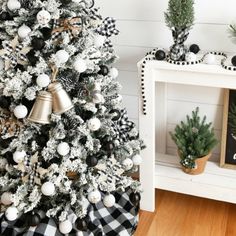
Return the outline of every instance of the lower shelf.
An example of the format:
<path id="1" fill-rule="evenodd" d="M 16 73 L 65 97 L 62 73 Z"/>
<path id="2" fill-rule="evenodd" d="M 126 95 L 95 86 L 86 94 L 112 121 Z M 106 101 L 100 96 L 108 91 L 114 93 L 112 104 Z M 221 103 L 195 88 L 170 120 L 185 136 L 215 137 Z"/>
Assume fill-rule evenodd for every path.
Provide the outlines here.
<path id="1" fill-rule="evenodd" d="M 155 179 L 155 187 L 161 189 L 192 195 L 211 199 L 234 203 L 236 203 L 236 170 L 220 168 L 218 163 L 208 161 L 206 168 L 203 174 L 197 175 L 189 175 L 183 172 L 180 166 L 178 157 L 164 154 L 156 153 Z"/>

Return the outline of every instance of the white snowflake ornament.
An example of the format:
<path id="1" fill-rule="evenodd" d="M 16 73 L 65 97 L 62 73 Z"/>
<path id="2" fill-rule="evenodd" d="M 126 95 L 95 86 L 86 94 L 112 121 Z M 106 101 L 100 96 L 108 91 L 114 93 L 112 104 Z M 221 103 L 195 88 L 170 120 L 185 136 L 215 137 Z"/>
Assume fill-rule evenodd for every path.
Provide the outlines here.
<path id="1" fill-rule="evenodd" d="M 37 16 L 37 20 L 39 24 L 44 25 L 48 24 L 49 23 L 51 19 L 51 15 L 48 11 L 44 10 L 42 10 L 38 12 Z"/>

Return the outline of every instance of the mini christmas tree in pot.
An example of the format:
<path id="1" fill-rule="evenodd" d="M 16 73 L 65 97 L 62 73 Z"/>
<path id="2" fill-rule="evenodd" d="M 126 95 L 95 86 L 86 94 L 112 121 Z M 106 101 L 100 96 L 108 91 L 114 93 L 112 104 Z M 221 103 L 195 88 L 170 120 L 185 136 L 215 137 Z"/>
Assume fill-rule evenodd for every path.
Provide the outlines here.
<path id="1" fill-rule="evenodd" d="M 186 41 L 189 34 L 189 31 L 194 21 L 194 1 L 192 0 L 169 0 L 167 12 L 165 12 L 165 20 L 168 27 L 172 30 L 172 34 L 174 41 L 174 45 L 171 46 L 170 51 L 170 58 L 175 61 L 179 61 L 184 60 L 187 49 L 184 45 L 185 40 Z"/>
<path id="2" fill-rule="evenodd" d="M 197 107 L 192 113 L 192 117 L 187 115 L 187 121 L 185 122 L 181 121 L 180 125 L 177 125 L 174 133 L 170 132 L 171 137 L 176 144 L 178 148 L 178 153 L 181 159 L 180 163 L 182 166 L 184 171 L 189 174 L 194 174 L 194 175 L 202 173 L 204 171 L 207 160 L 211 157 L 211 152 L 214 147 L 218 142 L 215 136 L 214 131 L 212 127 L 212 123 L 206 123 L 206 116 L 204 116 L 202 120 L 199 115 L 199 108 Z"/>

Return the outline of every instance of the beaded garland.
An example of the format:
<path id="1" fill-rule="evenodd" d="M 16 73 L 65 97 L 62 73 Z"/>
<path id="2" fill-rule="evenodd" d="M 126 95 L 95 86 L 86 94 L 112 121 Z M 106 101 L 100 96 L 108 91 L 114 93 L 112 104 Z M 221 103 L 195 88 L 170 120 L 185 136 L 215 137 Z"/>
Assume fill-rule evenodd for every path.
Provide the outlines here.
<path id="1" fill-rule="evenodd" d="M 201 58 L 195 61 L 190 62 L 184 61 L 177 61 L 171 60 L 169 56 L 166 57 L 165 61 L 171 64 L 183 66 L 186 65 L 194 65 L 198 64 L 203 63 L 204 60 L 207 54 L 212 54 L 218 56 L 222 56 L 221 63 L 220 63 L 223 68 L 227 70 L 236 71 L 236 66 L 234 66 L 226 65 L 225 63 L 228 57 L 226 53 L 222 52 L 219 52 L 213 51 L 211 52 L 205 53 Z M 147 115 L 147 109 L 146 105 L 147 101 L 145 91 L 145 82 L 144 84 L 145 69 L 147 62 L 148 61 L 152 60 L 156 60 L 155 57 L 155 53 L 161 48 L 156 48 L 146 54 L 142 62 L 141 67 L 141 84 L 142 104 L 142 110 L 144 115 Z"/>

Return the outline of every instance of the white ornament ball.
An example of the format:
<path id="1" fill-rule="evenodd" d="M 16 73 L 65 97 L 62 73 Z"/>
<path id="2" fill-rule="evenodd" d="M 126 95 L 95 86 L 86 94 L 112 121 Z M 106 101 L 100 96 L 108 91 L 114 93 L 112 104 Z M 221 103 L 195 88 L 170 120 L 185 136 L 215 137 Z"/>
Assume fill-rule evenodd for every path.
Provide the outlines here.
<path id="1" fill-rule="evenodd" d="M 113 67 L 113 68 L 110 69 L 110 73 L 109 71 L 111 77 L 115 79 L 116 78 L 118 77 L 119 73 L 118 69 Z"/>
<path id="2" fill-rule="evenodd" d="M 204 60 L 206 63 L 211 65 L 216 63 L 216 59 L 215 55 L 214 55 L 210 53 L 209 53 L 205 56 Z"/>
<path id="3" fill-rule="evenodd" d="M 49 76 L 46 74 L 42 74 L 38 76 L 36 80 L 37 85 L 43 88 L 48 86 L 49 85 L 51 81 Z"/>
<path id="4" fill-rule="evenodd" d="M 131 169 L 132 169 L 134 163 L 133 162 L 130 158 L 126 158 L 122 163 L 126 171 L 127 171 Z"/>
<path id="5" fill-rule="evenodd" d="M 23 105 L 19 105 L 15 107 L 14 111 L 13 111 L 15 116 L 17 117 L 15 118 L 22 119 L 26 117 L 28 113 L 27 107 Z"/>
<path id="6" fill-rule="evenodd" d="M 9 206 L 5 212 L 5 214 L 6 218 L 10 221 L 13 221 L 17 219 L 19 215 L 19 212 L 17 208 L 13 206 L 10 207 Z"/>
<path id="7" fill-rule="evenodd" d="M 185 56 L 185 60 L 188 62 L 195 62 L 197 59 L 197 55 L 196 54 L 192 52 L 188 52 Z"/>
<path id="8" fill-rule="evenodd" d="M 106 37 L 101 35 L 97 35 L 94 39 L 94 43 L 96 47 L 100 47 L 104 45 L 106 38 Z"/>
<path id="9" fill-rule="evenodd" d="M 10 192 L 4 192 L 1 196 L 1 203 L 7 206 L 7 205 L 11 205 L 12 203 L 11 196 L 12 198 L 12 193 Z"/>
<path id="10" fill-rule="evenodd" d="M 69 220 L 65 220 L 65 221 L 59 223 L 59 229 L 62 234 L 67 234 L 71 232 L 72 228 L 72 224 Z"/>
<path id="11" fill-rule="evenodd" d="M 31 32 L 30 26 L 29 28 L 27 25 L 22 25 L 18 30 L 18 34 L 20 38 L 24 39 L 24 38 L 28 37 Z"/>
<path id="12" fill-rule="evenodd" d="M 21 8 L 21 3 L 17 0 L 10 0 L 7 2 L 7 6 L 10 11 L 13 11 L 17 10 Z"/>
<path id="13" fill-rule="evenodd" d="M 132 160 L 134 165 L 140 165 L 142 162 L 142 157 L 141 156 L 137 154 L 138 155 L 133 156 Z"/>
<path id="14" fill-rule="evenodd" d="M 74 66 L 75 70 L 79 72 L 80 73 L 82 73 L 86 71 L 87 69 L 86 61 L 82 59 L 76 59 L 75 63 L 74 61 Z"/>
<path id="15" fill-rule="evenodd" d="M 43 195 L 47 196 L 51 196 L 55 195 L 55 185 L 51 182 L 45 182 L 41 187 L 41 191 Z"/>
<path id="16" fill-rule="evenodd" d="M 109 207 L 113 207 L 115 203 L 116 200 L 115 199 L 114 195 L 110 194 L 108 195 L 106 195 L 103 200 L 104 205 L 109 208 Z"/>
<path id="17" fill-rule="evenodd" d="M 94 190 L 96 191 L 93 191 L 88 194 L 88 199 L 90 202 L 95 204 L 101 201 L 101 194 L 98 190 Z"/>
<path id="18" fill-rule="evenodd" d="M 100 129 L 101 125 L 101 123 L 99 119 L 97 118 L 93 118 L 88 121 L 88 126 L 91 131 L 96 131 Z"/>
<path id="19" fill-rule="evenodd" d="M 62 156 L 66 156 L 70 151 L 70 147 L 68 143 L 64 142 L 60 143 L 57 147 L 57 152 Z"/>
<path id="20" fill-rule="evenodd" d="M 13 154 L 13 160 L 17 163 L 22 163 L 23 162 L 26 155 L 26 153 L 23 149 L 22 151 L 15 151 Z"/>
<path id="21" fill-rule="evenodd" d="M 62 64 L 66 63 L 69 59 L 69 53 L 67 51 L 63 50 L 58 50 L 60 51 L 57 51 L 55 55 L 56 55 L 57 63 L 58 61 L 61 65 Z"/>
<path id="22" fill-rule="evenodd" d="M 45 10 L 42 10 L 38 12 L 37 16 L 37 20 L 39 24 L 45 25 L 49 23 L 51 19 L 51 16 L 49 12 Z"/>

